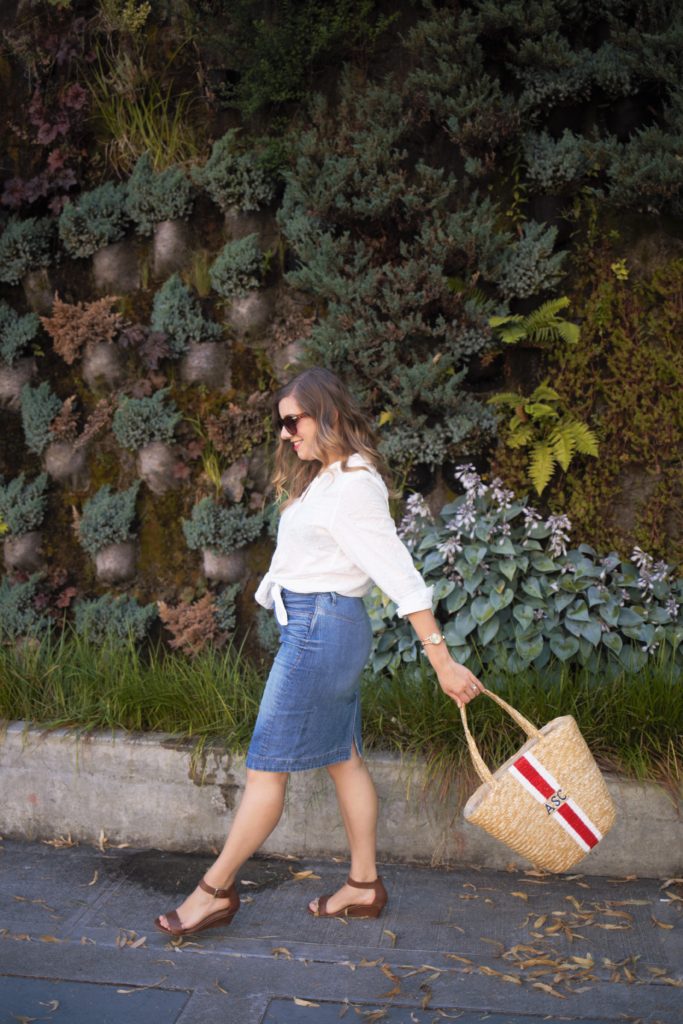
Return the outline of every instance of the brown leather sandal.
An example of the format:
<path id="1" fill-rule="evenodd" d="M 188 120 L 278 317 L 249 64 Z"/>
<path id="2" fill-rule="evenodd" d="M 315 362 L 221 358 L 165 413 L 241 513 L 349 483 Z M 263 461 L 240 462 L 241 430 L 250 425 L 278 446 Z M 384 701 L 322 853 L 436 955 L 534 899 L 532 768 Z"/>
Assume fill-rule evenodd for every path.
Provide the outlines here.
<path id="1" fill-rule="evenodd" d="M 354 880 L 349 876 L 346 883 L 351 886 L 362 889 L 374 889 L 375 899 L 371 904 L 351 904 L 334 913 L 326 912 L 327 901 L 332 897 L 330 893 L 319 898 L 317 911 L 307 908 L 313 916 L 326 917 L 378 918 L 388 901 L 388 896 L 380 875 L 374 882 L 359 882 Z"/>
<path id="2" fill-rule="evenodd" d="M 218 899 L 230 899 L 230 906 L 218 911 L 209 914 L 192 927 L 183 927 L 175 909 L 165 914 L 169 927 L 165 927 L 160 922 L 160 917 L 156 918 L 154 922 L 155 927 L 166 934 L 178 937 L 202 931 L 206 929 L 230 923 L 240 907 L 239 895 L 234 884 L 226 889 L 216 888 L 208 885 L 202 878 L 198 884 L 201 889 Z"/>

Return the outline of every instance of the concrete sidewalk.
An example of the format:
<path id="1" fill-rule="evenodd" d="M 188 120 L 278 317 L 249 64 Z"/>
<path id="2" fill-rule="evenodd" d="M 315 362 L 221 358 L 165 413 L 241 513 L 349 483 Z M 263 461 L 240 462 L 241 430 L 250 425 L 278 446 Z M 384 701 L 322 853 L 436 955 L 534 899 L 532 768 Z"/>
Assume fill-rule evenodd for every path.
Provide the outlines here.
<path id="1" fill-rule="evenodd" d="M 492 1024 L 549 1020 L 681 1022 L 683 1018 L 683 886 L 682 881 L 573 875 L 546 877 L 530 871 L 439 870 L 400 864 L 381 865 L 391 902 L 379 920 L 317 920 L 306 913 L 307 900 L 340 884 L 346 873 L 345 863 L 254 858 L 242 870 L 239 886 L 244 905 L 230 927 L 203 932 L 191 940 L 173 943 L 152 928 L 153 916 L 177 905 L 209 865 L 210 856 L 141 850 L 4 841 L 0 855 L 0 1023 L 14 1024 L 23 1018 L 67 1024 L 214 1024 L 330 1024 L 339 1020 L 407 1024 L 427 1024 L 456 1019 L 465 1024 L 485 1019 Z"/>

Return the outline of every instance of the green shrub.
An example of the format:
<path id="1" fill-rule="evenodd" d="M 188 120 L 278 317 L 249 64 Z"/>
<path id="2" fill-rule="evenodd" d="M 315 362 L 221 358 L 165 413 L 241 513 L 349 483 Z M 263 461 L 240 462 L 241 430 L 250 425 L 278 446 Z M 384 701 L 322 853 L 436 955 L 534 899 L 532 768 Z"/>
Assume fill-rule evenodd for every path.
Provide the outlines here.
<path id="1" fill-rule="evenodd" d="M 11 284 L 18 284 L 23 275 L 28 271 L 48 266 L 51 260 L 50 250 L 53 232 L 53 223 L 50 219 L 25 218 L 11 217 L 0 237 L 0 282 Z"/>
<path id="2" fill-rule="evenodd" d="M 236 624 L 236 598 L 241 589 L 241 583 L 234 583 L 226 586 L 219 595 L 215 598 L 214 607 L 214 612 L 218 628 L 223 632 L 231 634 L 234 632 Z"/>
<path id="3" fill-rule="evenodd" d="M 132 525 L 135 515 L 135 507 L 137 495 L 141 483 L 138 479 L 128 490 L 117 493 L 111 493 L 111 486 L 107 484 L 103 485 L 92 498 L 88 499 L 84 504 L 79 525 L 79 540 L 83 548 L 93 557 L 106 546 L 126 541 L 132 538 Z"/>
<path id="4" fill-rule="evenodd" d="M 151 397 L 135 398 L 123 397 L 113 417 L 112 428 L 118 442 L 125 448 L 135 451 L 154 441 L 172 443 L 175 426 L 181 418 L 181 414 L 172 400 L 167 403 L 169 388 L 164 388 L 155 392 Z"/>
<path id="5" fill-rule="evenodd" d="M 22 471 L 16 478 L 5 483 L 0 473 L 0 518 L 8 527 L 12 535 L 18 536 L 39 528 L 43 521 L 47 507 L 47 493 L 48 475 L 43 472 L 32 481 L 25 484 L 25 475 Z"/>
<path id="6" fill-rule="evenodd" d="M 145 153 L 139 159 L 126 185 L 125 208 L 128 217 L 135 223 L 137 233 L 141 235 L 150 235 L 156 224 L 163 221 L 184 218 L 190 214 L 193 204 L 192 190 L 189 180 L 180 168 L 169 168 L 160 172 L 154 172 L 149 153 Z"/>
<path id="7" fill-rule="evenodd" d="M 105 594 L 95 599 L 78 601 L 74 606 L 75 617 L 74 622 L 76 633 L 94 644 L 101 644 L 111 639 L 122 641 L 130 639 L 136 642 L 142 641 L 148 634 L 152 624 L 159 615 L 155 603 L 142 606 L 133 596 Z"/>
<path id="8" fill-rule="evenodd" d="M 236 83 L 223 86 L 220 91 L 224 104 L 238 108 L 247 123 L 263 106 L 282 105 L 302 100 L 307 94 L 313 77 L 329 67 L 332 62 L 337 64 L 357 53 L 368 57 L 376 47 L 379 37 L 399 15 L 395 13 L 384 15 L 379 13 L 377 0 L 282 0 L 274 6 L 261 0 L 226 0 L 223 4 L 210 3 L 211 12 L 220 16 L 216 26 L 219 33 L 223 24 L 228 26 L 221 47 L 226 49 L 230 68 L 237 60 L 240 73 Z"/>
<path id="9" fill-rule="evenodd" d="M 59 236 L 68 253 L 74 257 L 88 257 L 100 249 L 122 238 L 125 234 L 128 221 L 125 207 L 126 197 L 126 187 L 110 181 L 82 195 L 76 200 L 67 200 L 59 219 Z"/>
<path id="10" fill-rule="evenodd" d="M 496 282 L 504 298 L 526 298 L 554 288 L 561 279 L 567 252 L 553 252 L 558 229 L 536 222 L 526 222 L 522 227 L 522 235 L 504 253 L 497 268 Z"/>
<path id="11" fill-rule="evenodd" d="M 212 287 L 221 295 L 228 298 L 235 298 L 247 294 L 249 290 L 258 287 L 262 273 L 264 258 L 258 244 L 258 234 L 252 234 L 240 240 L 229 242 L 224 246 L 210 267 L 209 271 Z"/>
<path id="12" fill-rule="evenodd" d="M 50 425 L 62 408 L 62 402 L 52 391 L 48 382 L 44 381 L 34 388 L 27 384 L 22 387 L 21 394 L 21 412 L 22 424 L 28 450 L 40 455 L 45 448 L 56 436 L 50 429 Z"/>
<path id="13" fill-rule="evenodd" d="M 192 175 L 195 182 L 204 189 L 220 209 L 224 212 L 231 208 L 243 211 L 252 211 L 266 205 L 272 200 L 274 193 L 274 183 L 255 152 L 239 152 L 237 144 L 238 130 L 230 129 L 225 135 L 213 144 L 211 155 L 203 167 L 193 169 Z"/>
<path id="14" fill-rule="evenodd" d="M 178 274 L 174 273 L 155 294 L 151 320 L 152 330 L 165 334 L 172 357 L 179 357 L 186 351 L 191 341 L 212 341 L 220 338 L 222 331 L 219 325 L 203 316 L 199 302 L 181 280 Z"/>
<path id="15" fill-rule="evenodd" d="M 0 579 L 0 641 L 4 644 L 26 637 L 42 638 L 49 632 L 51 624 L 50 619 L 38 611 L 35 604 L 37 585 L 43 574 L 39 572 L 33 574 L 24 582 L 11 582 L 7 576 Z"/>
<path id="16" fill-rule="evenodd" d="M 242 505 L 235 505 L 229 508 L 218 505 L 211 497 L 205 497 L 193 506 L 191 520 L 182 520 L 182 527 L 188 547 L 193 550 L 206 548 L 224 554 L 230 553 L 244 546 L 257 538 L 264 526 L 264 514 L 260 512 L 250 515 Z"/>
<path id="17" fill-rule="evenodd" d="M 522 672 L 530 667 L 551 672 L 551 663 L 576 663 L 595 677 L 613 678 L 621 672 L 638 673 L 658 648 L 676 664 L 679 677 L 683 666 L 683 579 L 676 579 L 668 564 L 655 562 L 637 547 L 629 560 L 613 552 L 602 558 L 586 543 L 568 550 L 570 524 L 566 516 L 552 515 L 545 520 L 497 479 L 487 486 L 469 465 L 455 472 L 466 492 L 433 517 L 420 495 L 411 496 L 399 531 L 428 584 L 434 584 L 435 612 L 454 658 L 476 671 Z M 395 604 L 374 590 L 369 609 L 377 639 L 372 656 L 372 670 L 395 669 L 402 663 L 416 664 L 419 647 L 408 621 L 395 621 Z"/>
<path id="18" fill-rule="evenodd" d="M 523 153 L 527 169 L 527 181 L 531 190 L 542 193 L 563 194 L 570 187 L 576 188 L 588 174 L 591 168 L 591 147 L 583 140 L 566 128 L 561 137 L 555 141 L 546 131 L 526 134 L 522 140 Z"/>
<path id="19" fill-rule="evenodd" d="M 0 362 L 4 362 L 7 366 L 12 366 L 35 338 L 40 326 L 39 318 L 36 313 L 19 314 L 3 300 L 0 300 Z"/>

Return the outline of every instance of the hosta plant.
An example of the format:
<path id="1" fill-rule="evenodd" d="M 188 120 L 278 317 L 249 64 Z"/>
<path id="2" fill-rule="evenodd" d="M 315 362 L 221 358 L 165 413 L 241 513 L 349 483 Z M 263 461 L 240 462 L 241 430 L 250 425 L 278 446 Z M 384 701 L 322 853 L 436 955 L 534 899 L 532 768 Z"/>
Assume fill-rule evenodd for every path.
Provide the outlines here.
<path id="1" fill-rule="evenodd" d="M 504 439 L 509 448 L 528 448 L 529 456 L 528 475 L 537 493 L 542 494 L 558 464 L 565 472 L 576 453 L 598 457 L 598 439 L 589 427 L 561 408 L 561 396 L 544 381 L 527 397 L 511 392 L 498 393 L 487 401 L 513 413 L 507 424 Z"/>
<path id="2" fill-rule="evenodd" d="M 469 465 L 455 473 L 465 492 L 433 517 L 420 494 L 411 496 L 399 530 L 427 584 L 434 584 L 433 606 L 454 659 L 479 673 L 522 672 L 531 666 L 552 673 L 559 663 L 575 662 L 596 676 L 638 671 L 657 650 L 672 656 L 673 664 L 683 667 L 681 643 L 683 636 L 683 579 L 675 577 L 668 565 L 654 560 L 636 547 L 629 559 L 612 552 L 603 557 L 587 544 L 568 549 L 570 523 L 566 516 L 551 515 L 546 519 L 496 479 L 487 485 Z M 375 588 L 367 600 L 376 638 L 372 658 L 373 671 L 393 670 L 403 663 L 415 663 L 421 655 L 411 624 L 395 617 L 396 605 Z"/>

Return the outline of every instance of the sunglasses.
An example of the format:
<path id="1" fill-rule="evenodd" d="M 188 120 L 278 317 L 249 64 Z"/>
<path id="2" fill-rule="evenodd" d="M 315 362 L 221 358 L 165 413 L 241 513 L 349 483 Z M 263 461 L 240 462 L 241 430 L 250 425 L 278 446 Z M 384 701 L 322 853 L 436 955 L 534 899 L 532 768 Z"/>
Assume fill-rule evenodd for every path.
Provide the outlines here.
<path id="1" fill-rule="evenodd" d="M 298 420 L 308 416 L 309 414 L 301 413 L 303 414 L 292 415 L 288 415 L 284 417 L 278 417 L 277 423 L 280 430 L 284 427 L 287 432 L 292 436 L 297 432 L 297 424 Z"/>

